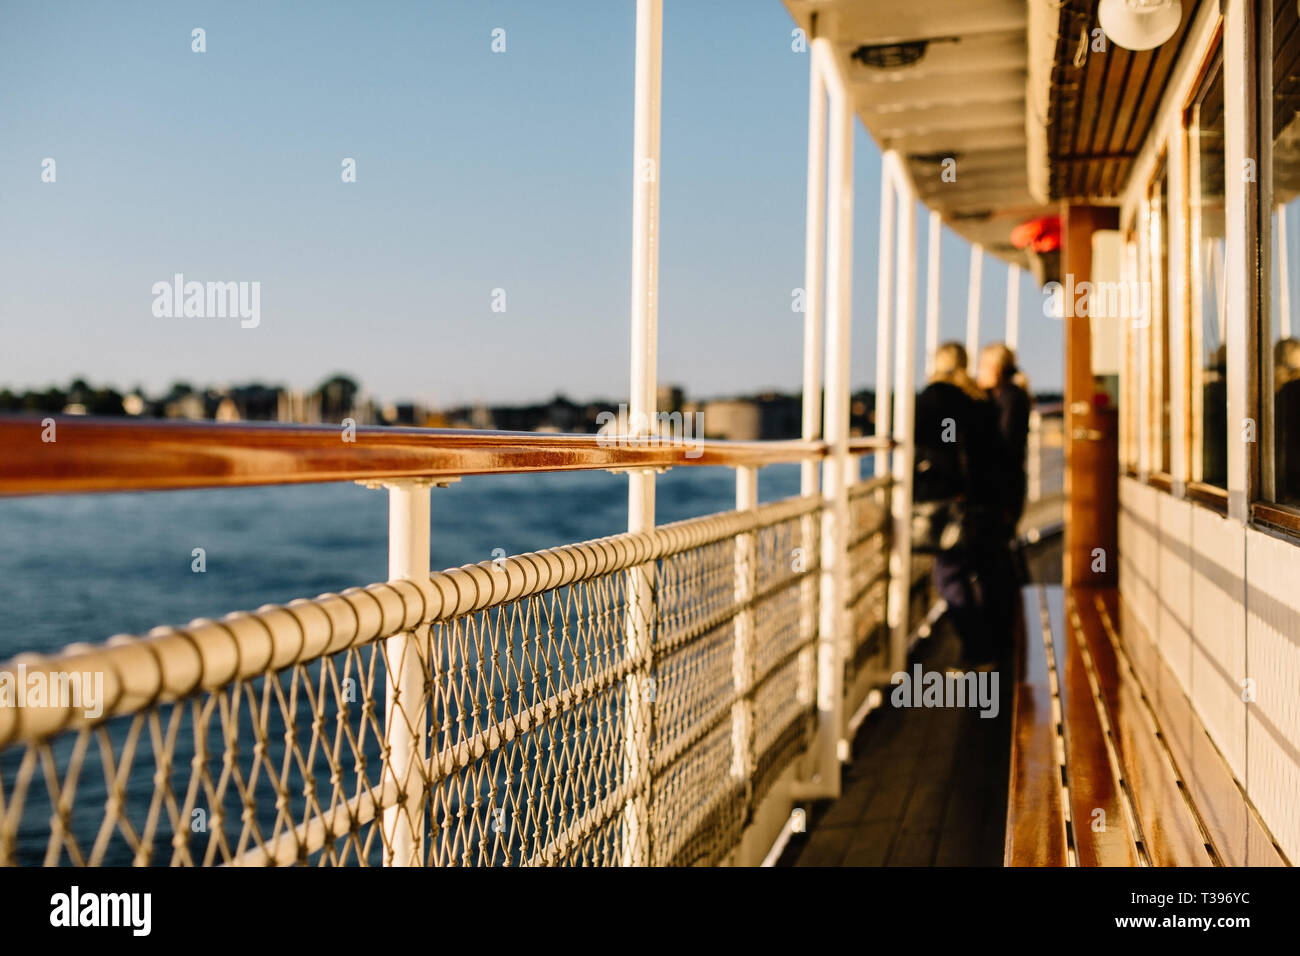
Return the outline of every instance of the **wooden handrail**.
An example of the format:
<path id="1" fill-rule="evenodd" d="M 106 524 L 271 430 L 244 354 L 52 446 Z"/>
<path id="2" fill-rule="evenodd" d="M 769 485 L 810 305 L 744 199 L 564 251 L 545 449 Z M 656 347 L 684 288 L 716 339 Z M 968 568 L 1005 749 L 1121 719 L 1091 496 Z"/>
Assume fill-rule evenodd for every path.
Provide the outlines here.
<path id="1" fill-rule="evenodd" d="M 44 441 L 46 430 L 39 417 L 0 417 L 0 496 L 227 487 L 415 477 L 437 479 L 469 475 L 692 466 L 755 466 L 825 457 L 828 448 L 822 441 L 723 441 L 634 443 L 588 435 L 387 427 L 356 427 L 354 441 L 346 441 L 339 425 L 232 424 L 184 421 L 100 419 L 77 416 L 55 418 L 54 442 Z M 857 438 L 853 451 L 865 450 Z M 888 446 L 885 439 L 870 447 Z"/>
<path id="2" fill-rule="evenodd" d="M 897 446 L 897 442 L 889 438 L 878 438 L 874 436 L 860 436 L 847 439 L 848 453 L 855 455 L 871 453 L 877 451 L 887 451 Z"/>

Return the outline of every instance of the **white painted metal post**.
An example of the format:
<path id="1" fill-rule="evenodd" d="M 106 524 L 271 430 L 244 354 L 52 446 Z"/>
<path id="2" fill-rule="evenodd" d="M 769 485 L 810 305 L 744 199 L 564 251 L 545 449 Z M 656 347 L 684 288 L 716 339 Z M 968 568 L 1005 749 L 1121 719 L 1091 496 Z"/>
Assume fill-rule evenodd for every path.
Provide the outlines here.
<path id="1" fill-rule="evenodd" d="M 968 370 L 973 374 L 976 370 L 976 366 L 980 336 L 980 324 L 983 247 L 978 244 L 972 244 L 971 249 L 966 338 L 966 347 L 968 355 Z"/>
<path id="2" fill-rule="evenodd" d="M 826 88 L 822 70 L 822 47 L 814 40 L 809 50 L 810 72 L 808 150 L 808 173 L 806 207 L 802 438 L 811 441 L 821 437 L 823 313 L 824 306 L 826 155 Z M 818 461 L 809 460 L 801 463 L 801 494 L 807 496 L 818 492 Z"/>
<path id="3" fill-rule="evenodd" d="M 897 154 L 892 150 L 883 152 L 881 160 L 880 234 L 878 256 L 878 282 L 876 368 L 875 431 L 877 437 L 891 436 L 890 400 L 891 396 L 891 364 L 893 317 L 893 287 Z M 880 450 L 874 456 L 874 476 L 879 477 L 889 472 L 890 454 L 887 450 Z"/>
<path id="4" fill-rule="evenodd" d="M 825 50 L 815 39 L 810 48 L 808 171 L 806 214 L 804 304 L 803 406 L 802 437 L 810 442 L 822 437 L 822 379 L 825 272 L 826 130 L 827 100 L 823 58 Z M 801 583 L 801 636 L 806 637 L 815 633 L 818 611 L 817 603 L 818 581 L 814 575 L 807 575 Z M 815 664 L 813 651 L 801 652 L 799 671 L 799 695 L 801 703 L 811 703 L 815 685 Z M 820 495 L 819 460 L 810 459 L 801 463 L 801 495 L 808 497 Z M 804 562 L 811 561 L 817 537 L 818 516 L 814 513 L 801 518 L 801 540 Z"/>
<path id="5" fill-rule="evenodd" d="M 423 776 L 421 772 L 428 727 L 428 709 L 425 688 L 427 668 L 425 653 L 429 630 L 424 624 L 415 630 L 388 638 L 384 644 L 388 670 L 385 704 L 385 742 L 389 751 L 386 783 L 395 782 L 402 794 L 401 802 L 384 810 L 383 827 L 389 842 L 384 861 L 389 866 L 421 866 L 424 856 Z M 428 580 L 430 567 L 430 484 L 427 480 L 412 479 L 388 483 L 389 499 L 389 580 Z"/>
<path id="6" fill-rule="evenodd" d="M 818 657 L 818 698 L 819 730 L 817 762 L 820 791 L 834 798 L 840 793 L 839 746 L 843 704 L 843 665 L 847 636 L 847 538 L 849 521 L 845 465 L 849 427 L 849 398 L 853 201 L 853 112 L 845 83 L 829 50 L 825 54 L 826 80 L 830 94 L 829 127 L 828 275 L 824 433 L 831 451 L 823 465 L 822 561 Z"/>
<path id="7" fill-rule="evenodd" d="M 925 372 L 927 381 L 934 371 L 934 356 L 939 344 L 940 306 L 941 251 L 942 218 L 938 211 L 931 211 L 929 215 L 927 273 L 926 325 L 925 342 Z"/>
<path id="8" fill-rule="evenodd" d="M 900 205 L 898 247 L 897 344 L 893 433 L 898 443 L 893 453 L 892 492 L 891 500 L 892 534 L 887 612 L 890 629 L 890 667 L 895 673 L 905 666 L 909 631 L 912 552 L 911 544 L 912 474 L 914 454 L 915 359 L 916 321 L 915 211 L 916 201 L 914 188 L 907 177 L 900 176 L 898 201 Z"/>
<path id="9" fill-rule="evenodd" d="M 632 267 L 630 428 L 639 435 L 653 433 L 657 396 L 657 340 L 662 19 L 662 0 L 636 0 L 636 38 L 633 203 L 633 262 Z M 627 656 L 637 667 L 627 678 L 627 716 L 625 721 L 624 780 L 632 795 L 624 811 L 622 832 L 624 865 L 647 865 L 650 861 L 649 806 L 650 743 L 654 690 L 652 651 L 654 565 L 644 565 L 628 570 Z M 629 472 L 628 526 L 631 533 L 651 530 L 655 523 L 655 473 L 651 470 Z"/>
<path id="10" fill-rule="evenodd" d="M 1008 265 L 1007 281 L 1006 307 L 1005 342 L 1008 348 L 1015 350 L 1018 346 L 1020 277 L 1021 269 L 1018 263 L 1012 263 Z"/>

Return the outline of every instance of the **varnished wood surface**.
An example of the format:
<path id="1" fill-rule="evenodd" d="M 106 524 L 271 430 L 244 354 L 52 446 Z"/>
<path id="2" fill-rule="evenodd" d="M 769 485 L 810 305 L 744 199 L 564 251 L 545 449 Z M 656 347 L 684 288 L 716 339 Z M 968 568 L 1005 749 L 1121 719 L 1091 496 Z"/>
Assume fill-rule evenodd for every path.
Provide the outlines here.
<path id="1" fill-rule="evenodd" d="M 1029 638 L 1017 691 L 1010 784 L 1006 859 L 1007 865 L 1059 865 L 1067 844 L 1053 836 L 1061 800 L 1068 800 L 1077 865 L 1132 866 L 1142 863 L 1142 852 L 1155 866 L 1286 865 L 1171 673 L 1113 589 L 1061 589 L 1037 586 L 1025 589 Z M 1039 707 L 1038 686 L 1046 693 L 1046 662 L 1039 655 L 1043 625 L 1038 603 L 1045 607 L 1055 660 L 1066 769 L 1063 781 L 1053 753 L 1050 698 Z M 1105 812 L 1106 828 L 1098 832 L 1090 825 L 1097 808 Z M 1138 828 L 1130 826 L 1129 797 Z M 1055 796 L 1042 792 L 1046 784 L 1056 791 Z"/>
<path id="2" fill-rule="evenodd" d="M 679 443 L 634 444 L 610 442 L 596 436 L 444 429 L 357 427 L 354 441 L 346 441 L 339 425 L 224 424 L 200 422 L 74 418 L 55 418 L 55 442 L 46 442 L 40 417 L 0 417 L 0 495 L 153 490 L 420 477 L 434 479 L 479 474 L 696 466 L 754 466 L 824 457 L 827 447 L 822 441 L 700 442 L 695 448 Z M 862 453 L 887 444 L 868 437 L 853 440 L 851 451 Z"/>
<path id="3" fill-rule="evenodd" d="M 1063 581 L 1066 585 L 1113 586 L 1113 562 L 1105 572 L 1094 572 L 1094 548 L 1103 547 L 1108 555 L 1116 552 L 1118 506 L 1117 501 L 1117 417 L 1114 409 L 1099 409 L 1094 405 L 1095 385 L 1091 361 L 1091 319 L 1070 309 L 1064 320 L 1066 355 L 1065 392 L 1065 491 L 1067 495 Z M 1063 221 L 1062 274 L 1072 273 L 1077 283 L 1092 276 L 1092 240 L 1095 230 L 1118 228 L 1118 212 L 1112 207 L 1068 205 Z"/>
<path id="4" fill-rule="evenodd" d="M 1067 616 L 1062 589 L 1050 589 L 1048 596 L 1057 655 L 1072 824 L 1077 862 L 1081 866 L 1137 866 L 1140 862 L 1136 840 L 1123 805 L 1123 795 L 1111 762 L 1106 731 L 1101 722 L 1093 684 L 1081 650 L 1072 614 Z M 1103 682 L 1096 680 L 1099 691 Z"/>
<path id="5" fill-rule="evenodd" d="M 1023 590 L 1024 612 L 1024 638 L 1019 644 L 1013 708 L 1012 747 L 1009 780 L 1008 807 L 1004 862 L 1010 866 L 1064 866 L 1068 863 L 1060 771 L 1056 753 L 1056 734 L 1046 648 L 1043 639 L 1042 609 L 1040 587 L 1030 587 Z"/>
<path id="6" fill-rule="evenodd" d="M 1148 699 L 1152 701 L 1165 739 L 1171 750 L 1181 778 L 1188 790 L 1220 860 L 1226 866 L 1283 866 L 1288 865 L 1247 801 L 1225 760 L 1215 746 L 1169 667 L 1156 655 L 1148 635 L 1130 614 L 1125 614 L 1116 599 L 1111 598 L 1109 606 L 1098 596 L 1093 599 L 1103 608 L 1115 607 L 1125 623 L 1123 638 L 1126 651 L 1131 658 L 1140 655 L 1146 662 L 1144 679 L 1149 682 Z"/>
<path id="7" fill-rule="evenodd" d="M 1145 848 L 1154 866 L 1208 866 L 1214 862 L 1207 852 L 1194 815 L 1178 784 L 1177 774 L 1156 734 L 1158 730 L 1142 701 L 1143 687 L 1138 674 L 1126 667 L 1116 652 L 1099 614 L 1085 613 L 1089 604 L 1095 612 L 1100 591 L 1079 588 L 1072 593 L 1073 604 L 1080 609 L 1081 633 L 1098 673 L 1105 675 L 1104 701 L 1122 771 L 1132 795 Z"/>
<path id="8" fill-rule="evenodd" d="M 1209 866 L 1213 863 L 1173 769 L 1161 747 L 1150 719 L 1141 702 L 1136 682 L 1121 679 L 1116 708 L 1118 715 L 1118 735 L 1121 741 L 1121 755 L 1132 791 L 1144 837 L 1144 844 L 1154 866 Z"/>

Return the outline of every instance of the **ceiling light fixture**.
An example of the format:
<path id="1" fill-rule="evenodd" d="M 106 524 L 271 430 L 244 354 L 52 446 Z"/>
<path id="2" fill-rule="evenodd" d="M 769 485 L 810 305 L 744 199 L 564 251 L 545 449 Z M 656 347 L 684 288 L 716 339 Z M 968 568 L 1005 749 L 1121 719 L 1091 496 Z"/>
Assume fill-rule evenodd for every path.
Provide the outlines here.
<path id="1" fill-rule="evenodd" d="M 1136 51 L 1148 50 L 1159 46 L 1171 38 L 1177 30 L 1181 21 L 1182 8 L 1179 0 L 1101 0 L 1098 10 L 1098 19 L 1106 35 L 1117 45 L 1123 48 Z"/>

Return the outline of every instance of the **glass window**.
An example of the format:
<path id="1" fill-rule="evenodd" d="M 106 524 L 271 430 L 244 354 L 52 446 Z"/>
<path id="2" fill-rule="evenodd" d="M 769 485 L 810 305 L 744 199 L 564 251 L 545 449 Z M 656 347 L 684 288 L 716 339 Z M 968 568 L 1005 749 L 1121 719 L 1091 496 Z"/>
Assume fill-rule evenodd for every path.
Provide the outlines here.
<path id="1" fill-rule="evenodd" d="M 1191 416 L 1192 432 L 1191 479 L 1224 489 L 1227 475 L 1227 430 L 1225 262 L 1225 170 L 1224 81 L 1221 50 L 1217 52 L 1190 106 L 1188 121 L 1189 190 L 1191 239 L 1189 251 L 1192 300 L 1192 373 Z"/>
<path id="2" fill-rule="evenodd" d="M 1153 446 L 1152 453 L 1153 470 L 1167 474 L 1171 472 L 1171 413 L 1169 302 L 1168 284 L 1169 266 L 1169 221 L 1168 204 L 1169 196 L 1167 170 L 1163 159 L 1152 181 L 1149 198 L 1150 208 L 1150 231 L 1152 274 L 1151 309 L 1151 332 L 1153 339 L 1151 382 Z"/>
<path id="3" fill-rule="evenodd" d="M 1139 464 L 1138 443 L 1138 411 L 1141 407 L 1139 385 L 1137 378 L 1138 337 L 1141 332 L 1141 318 L 1133 313 L 1127 317 L 1122 330 L 1123 344 L 1123 380 L 1125 384 L 1120 411 L 1123 428 L 1122 448 L 1123 462 L 1129 471 L 1137 473 Z M 1124 277 L 1130 288 L 1138 288 L 1140 282 L 1138 241 L 1135 228 L 1130 224 L 1125 231 Z"/>
<path id="4" fill-rule="evenodd" d="M 1273 6 L 1273 78 L 1274 90 L 1272 183 L 1275 206 L 1272 218 L 1274 240 L 1268 344 L 1269 354 L 1261 377 L 1267 402 L 1271 396 L 1273 430 L 1274 500 L 1300 506 L 1300 315 L 1300 233 L 1300 21 L 1296 3 L 1276 1 Z"/>

